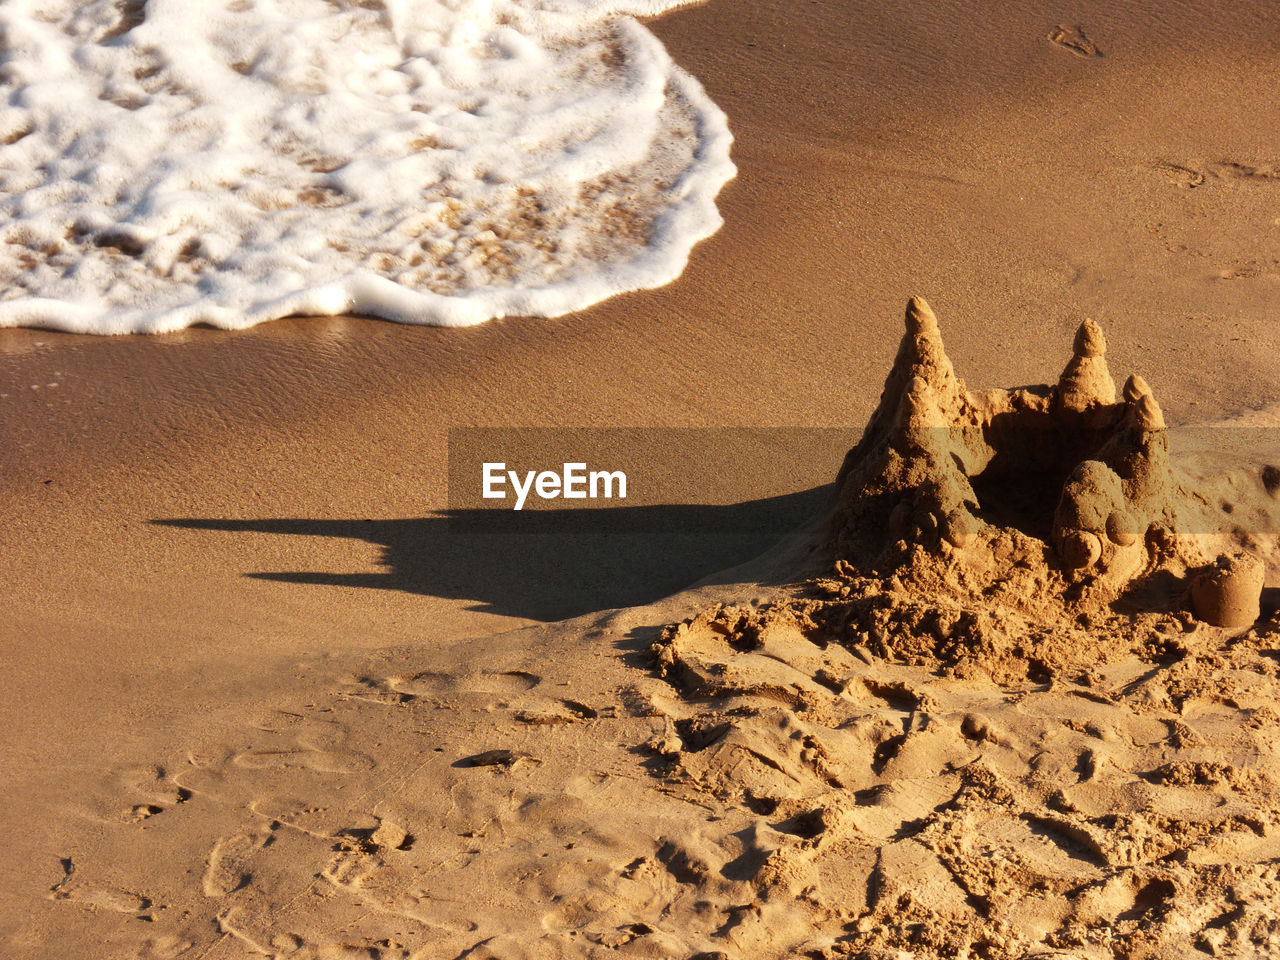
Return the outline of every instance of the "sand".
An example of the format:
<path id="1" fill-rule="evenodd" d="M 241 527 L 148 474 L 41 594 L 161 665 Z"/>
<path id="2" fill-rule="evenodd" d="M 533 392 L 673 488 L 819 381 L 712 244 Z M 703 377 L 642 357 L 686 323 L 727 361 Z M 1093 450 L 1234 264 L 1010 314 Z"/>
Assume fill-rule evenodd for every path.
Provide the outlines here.
<path id="1" fill-rule="evenodd" d="M 1267 951 L 1268 852 L 1270 635 L 1192 630 L 1182 659 L 1126 674 L 1145 654 L 1124 651 L 1088 686 L 939 677 L 933 663 L 836 663 L 865 677 L 835 700 L 868 752 L 842 789 L 813 776 L 798 753 L 834 749 L 759 713 L 735 732 L 794 774 L 782 808 L 745 802 L 752 764 L 734 771 L 732 750 L 687 750 L 742 693 L 736 686 L 706 705 L 659 677 L 649 649 L 668 624 L 773 594 L 790 560 L 716 575 L 765 545 L 726 542 L 665 569 L 660 538 L 619 578 L 593 553 L 561 552 L 555 567 L 473 562 L 426 521 L 445 506 L 445 428 L 462 424 L 834 426 L 849 431 L 842 450 L 793 449 L 796 491 L 829 483 L 872 412 L 901 334 L 901 302 L 923 293 L 945 323 L 947 354 L 974 390 L 1056 378 L 1083 317 L 1102 324 L 1116 380 L 1139 371 L 1172 425 L 1208 419 L 1278 401 L 1272 309 L 1280 260 L 1273 193 L 1276 66 L 1268 6 L 1081 5 L 1064 22 L 1028 5 L 994 13 L 973 5 L 714 3 L 669 14 L 652 27 L 730 116 L 740 175 L 720 199 L 726 223 L 677 283 L 553 322 L 509 320 L 466 331 L 416 329 L 356 319 L 288 320 L 234 335 L 200 330 L 148 340 L 98 340 L 22 330 L 1 335 L 5 688 L 0 932 L 13 956 L 231 956 L 356 950 L 471 957 L 598 954 L 780 956 L 797 947 L 912 950 L 908 938 L 1009 937 L 1009 956 L 1068 929 L 1053 951 L 1143 956 L 1138 927 L 1240 956 Z M 770 496 L 747 455 L 704 499 L 727 504 Z M 974 880 L 968 870 L 1016 850 L 1026 871 Z M 1004 932 L 982 926 L 981 898 L 1010 907 Z M 895 759 L 877 745 L 929 725 Z M 786 845 L 803 848 L 770 876 L 760 864 Z M 1064 891 L 1084 886 L 1097 896 L 1060 914 Z M 851 827 L 813 812 L 851 802 Z M 491 750 L 512 750 L 510 760 L 453 766 Z M 1050 745 L 1042 778 L 1018 766 Z M 1147 825 L 1098 828 L 1099 810 Z M 923 903 L 889 910 L 909 886 Z M 661 600 L 707 575 L 719 583 Z M 961 766 L 985 751 L 991 775 Z M 965 787 L 974 809 L 944 808 Z M 1049 807 L 1057 789 L 1075 809 Z"/>

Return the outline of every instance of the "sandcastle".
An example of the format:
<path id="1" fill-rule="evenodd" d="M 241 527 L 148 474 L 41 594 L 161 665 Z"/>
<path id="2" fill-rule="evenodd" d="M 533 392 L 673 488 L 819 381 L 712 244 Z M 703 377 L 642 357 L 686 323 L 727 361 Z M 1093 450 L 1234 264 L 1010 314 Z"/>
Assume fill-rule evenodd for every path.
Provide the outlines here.
<path id="1" fill-rule="evenodd" d="M 834 534 L 836 554 L 864 568 L 888 573 L 918 551 L 955 558 L 975 569 L 992 569 L 1033 558 L 1060 572 L 1070 590 L 1115 597 L 1135 579 L 1172 564 L 1187 569 L 1207 562 L 1196 545 L 1178 537 L 1179 515 L 1191 500 L 1172 472 L 1164 416 L 1148 384 L 1138 375 L 1129 376 L 1119 397 L 1106 362 L 1106 340 L 1097 324 L 1085 319 L 1076 333 L 1072 356 L 1056 384 L 969 392 L 944 351 L 936 317 L 922 298 L 912 298 L 906 309 L 906 330 L 877 407 L 860 442 L 848 453 L 838 477 Z"/>
<path id="2" fill-rule="evenodd" d="M 827 536 L 806 546 L 823 573 L 746 601 L 715 604 L 663 629 L 651 648 L 654 668 L 671 692 L 649 702 L 664 722 L 648 745 L 670 789 L 687 790 L 723 818 L 727 866 L 705 876 L 749 876 L 759 905 L 758 928 L 772 937 L 794 922 L 787 956 L 1007 960 L 1041 956 L 1143 960 L 1200 952 L 1241 958 L 1280 955 L 1280 884 L 1271 837 L 1280 818 L 1277 758 L 1280 616 L 1259 617 L 1269 548 L 1250 531 L 1273 530 L 1280 471 L 1249 452 L 1248 467 L 1226 469 L 1227 449 L 1209 448 L 1212 466 L 1172 447 L 1161 410 L 1146 382 L 1132 375 L 1119 391 L 1107 367 L 1105 337 L 1094 322 L 1080 325 L 1069 362 L 1055 384 L 972 392 L 956 377 L 929 306 L 915 298 L 906 308 L 907 329 L 877 408 L 840 471 Z"/>

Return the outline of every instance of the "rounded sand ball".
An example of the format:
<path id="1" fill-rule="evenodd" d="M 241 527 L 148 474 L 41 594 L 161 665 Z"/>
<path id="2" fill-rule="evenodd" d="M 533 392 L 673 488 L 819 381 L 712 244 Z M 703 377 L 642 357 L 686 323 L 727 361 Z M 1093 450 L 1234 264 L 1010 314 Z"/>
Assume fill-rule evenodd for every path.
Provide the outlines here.
<path id="1" fill-rule="evenodd" d="M 1249 626 L 1260 617 L 1260 602 L 1266 568 L 1258 558 L 1245 553 L 1221 556 L 1211 565 L 1195 576 L 1192 583 L 1191 594 L 1194 611 L 1198 619 L 1215 626 L 1233 628 Z"/>
<path id="2" fill-rule="evenodd" d="M 943 535 L 946 541 L 953 547 L 957 549 L 963 549 L 972 542 L 977 532 L 977 520 L 966 510 L 957 508 L 948 512 L 943 522 Z"/>
<path id="3" fill-rule="evenodd" d="M 1060 559 L 1065 567 L 1072 570 L 1086 569 L 1097 563 L 1103 553 L 1100 539 L 1093 533 L 1078 530 L 1065 533 L 1061 539 L 1059 547 Z"/>
<path id="4" fill-rule="evenodd" d="M 1129 546 L 1138 541 L 1140 535 L 1137 521 L 1128 510 L 1114 510 L 1108 517 L 1106 523 L 1106 531 L 1109 539 L 1114 543 L 1121 546 Z"/>

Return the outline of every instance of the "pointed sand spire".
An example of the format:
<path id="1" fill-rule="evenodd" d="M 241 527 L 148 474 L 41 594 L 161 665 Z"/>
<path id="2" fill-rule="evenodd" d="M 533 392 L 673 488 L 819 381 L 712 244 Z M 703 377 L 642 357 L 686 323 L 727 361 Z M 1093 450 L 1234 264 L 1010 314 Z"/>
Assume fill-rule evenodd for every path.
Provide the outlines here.
<path id="1" fill-rule="evenodd" d="M 1099 405 L 1116 403 L 1116 386 L 1110 374 L 1105 360 L 1106 340 L 1100 327 L 1092 320 L 1086 319 L 1077 330 L 1073 347 L 1073 356 L 1061 375 L 1058 386 L 1058 402 L 1061 409 L 1080 412 Z"/>
<path id="2" fill-rule="evenodd" d="M 1141 376 L 1134 374 L 1129 377 L 1125 384 L 1123 395 L 1129 406 L 1129 421 L 1134 428 L 1144 432 L 1151 432 L 1166 429 L 1162 411 L 1149 386 Z"/>
<path id="3" fill-rule="evenodd" d="M 914 296 L 909 299 L 906 309 L 905 321 L 908 334 L 915 336 L 931 333 L 936 335 L 939 331 L 936 316 L 923 297 Z"/>
<path id="4" fill-rule="evenodd" d="M 953 367 L 945 352 L 936 316 L 922 297 L 912 297 L 908 303 L 905 314 L 905 334 L 895 367 L 905 363 L 913 366 L 915 375 L 924 377 L 936 391 L 944 395 L 949 394 L 958 386 Z"/>
<path id="5" fill-rule="evenodd" d="M 1124 400 L 1129 403 L 1136 403 L 1142 396 L 1153 396 L 1151 389 L 1143 377 L 1137 374 L 1131 374 L 1124 383 L 1123 394 Z"/>
<path id="6" fill-rule="evenodd" d="M 903 406 L 912 404 L 907 394 L 922 392 L 916 380 L 923 381 L 931 400 L 943 423 L 948 422 L 964 394 L 963 384 L 956 377 L 953 366 L 946 354 L 936 317 L 924 298 L 912 297 L 907 305 L 904 318 L 905 330 L 893 367 L 886 381 L 884 399 L 893 402 L 893 409 L 902 410 Z"/>
<path id="7" fill-rule="evenodd" d="M 1073 349 L 1075 356 L 1085 358 L 1101 357 L 1105 355 L 1107 344 L 1104 334 L 1098 324 L 1090 319 L 1086 318 L 1076 332 L 1073 343 Z"/>

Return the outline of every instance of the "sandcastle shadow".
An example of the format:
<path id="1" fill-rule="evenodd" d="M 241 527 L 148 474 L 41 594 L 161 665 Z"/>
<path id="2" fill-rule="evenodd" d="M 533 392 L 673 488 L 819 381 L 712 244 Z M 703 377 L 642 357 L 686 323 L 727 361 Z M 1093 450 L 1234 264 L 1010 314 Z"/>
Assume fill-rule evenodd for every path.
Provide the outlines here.
<path id="1" fill-rule="evenodd" d="M 649 603 L 760 554 L 786 535 L 813 521 L 831 500 L 830 484 L 791 494 L 728 505 L 666 505 L 524 511 L 456 510 L 429 517 L 390 520 L 278 518 L 247 519 L 173 518 L 152 520 L 154 525 L 197 530 L 353 539 L 381 545 L 383 570 L 372 572 L 245 572 L 246 577 L 287 583 L 372 588 L 475 601 L 474 610 L 546 621 L 564 619 L 604 609 Z"/>

